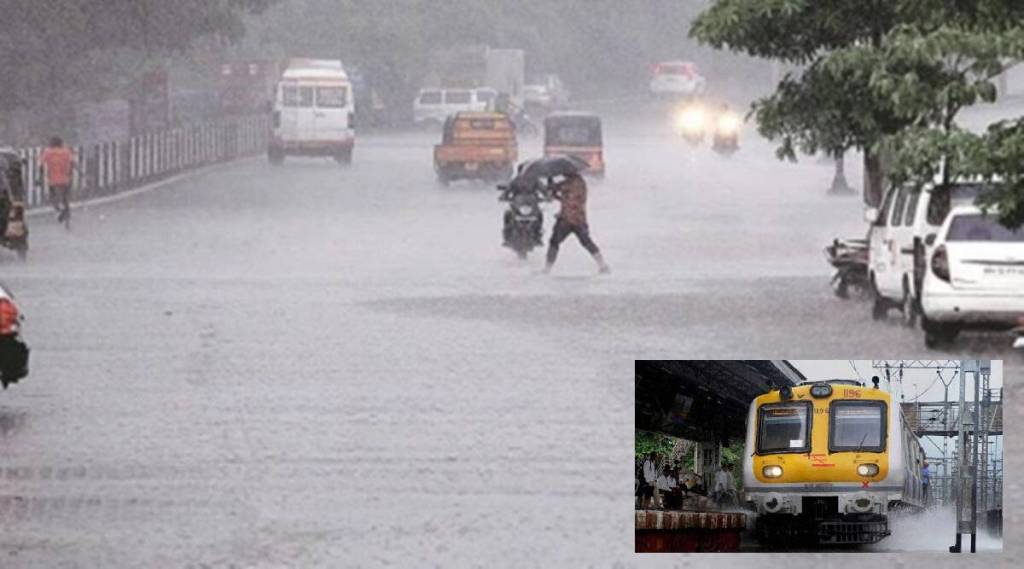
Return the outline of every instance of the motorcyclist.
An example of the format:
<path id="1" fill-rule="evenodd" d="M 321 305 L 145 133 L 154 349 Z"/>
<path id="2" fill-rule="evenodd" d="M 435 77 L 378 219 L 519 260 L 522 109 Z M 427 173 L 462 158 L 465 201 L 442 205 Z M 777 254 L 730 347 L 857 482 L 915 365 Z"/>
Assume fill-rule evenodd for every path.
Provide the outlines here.
<path id="1" fill-rule="evenodd" d="M 539 181 L 531 183 L 512 182 L 504 190 L 499 199 L 511 203 L 512 207 L 506 208 L 503 215 L 503 246 L 510 246 L 514 224 L 515 213 L 513 209 L 517 197 L 524 196 L 530 199 L 533 204 L 550 199 L 544 187 Z M 542 244 L 543 219 L 539 215 L 532 225 L 533 238 L 536 245 Z"/>

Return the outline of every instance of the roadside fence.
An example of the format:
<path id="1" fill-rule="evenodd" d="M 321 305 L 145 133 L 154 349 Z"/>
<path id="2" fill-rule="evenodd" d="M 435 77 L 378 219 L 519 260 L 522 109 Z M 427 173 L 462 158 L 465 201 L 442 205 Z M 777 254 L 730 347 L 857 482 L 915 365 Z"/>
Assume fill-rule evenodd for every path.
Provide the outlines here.
<path id="1" fill-rule="evenodd" d="M 206 166 L 260 153 L 266 149 L 269 132 L 269 117 L 264 114 L 224 118 L 141 134 L 126 140 L 105 142 L 71 147 L 80 171 L 73 173 L 72 194 L 74 202 L 112 195 Z M 49 203 L 44 185 L 37 185 L 39 170 L 38 159 L 44 148 L 38 147 L 17 150 L 25 161 L 25 195 L 27 206 L 31 208 Z"/>

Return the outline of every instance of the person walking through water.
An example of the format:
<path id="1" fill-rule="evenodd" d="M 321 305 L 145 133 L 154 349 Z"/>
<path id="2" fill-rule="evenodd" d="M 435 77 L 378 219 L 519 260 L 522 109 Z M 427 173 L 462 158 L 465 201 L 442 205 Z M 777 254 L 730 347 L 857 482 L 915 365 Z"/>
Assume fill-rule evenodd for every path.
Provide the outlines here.
<path id="1" fill-rule="evenodd" d="M 546 262 L 545 272 L 550 272 L 557 258 L 560 245 L 570 234 L 575 234 L 582 246 L 590 253 L 597 263 L 600 273 L 610 273 L 610 268 L 605 262 L 599 249 L 590 236 L 586 213 L 587 186 L 581 175 L 573 173 L 565 176 L 564 180 L 554 186 L 552 196 L 561 202 L 561 210 L 552 231 Z"/>
<path id="2" fill-rule="evenodd" d="M 64 145 L 61 138 L 55 136 L 50 139 L 49 145 L 39 157 L 40 171 L 39 181 L 44 179 L 44 167 L 51 202 L 58 213 L 58 222 L 63 222 L 66 227 L 70 225 L 71 212 L 69 203 L 70 197 L 71 172 L 73 168 L 77 169 L 72 151 Z"/>

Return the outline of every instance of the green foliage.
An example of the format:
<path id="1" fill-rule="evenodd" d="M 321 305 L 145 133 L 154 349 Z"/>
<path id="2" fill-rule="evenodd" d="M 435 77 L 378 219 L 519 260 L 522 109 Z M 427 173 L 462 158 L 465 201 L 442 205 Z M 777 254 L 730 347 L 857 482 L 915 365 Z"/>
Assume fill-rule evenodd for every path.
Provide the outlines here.
<path id="1" fill-rule="evenodd" d="M 637 458 L 645 456 L 653 452 L 661 458 L 669 456 L 672 451 L 675 438 L 659 433 L 639 430 L 635 430 L 635 455 Z"/>
<path id="2" fill-rule="evenodd" d="M 729 445 L 722 448 L 721 463 L 725 466 L 733 466 L 734 472 L 738 472 L 741 467 L 742 463 L 745 446 L 745 442 L 738 438 Z"/>
<path id="3" fill-rule="evenodd" d="M 1012 228 L 1018 228 L 1024 225 L 1024 119 L 1019 118 L 1013 120 L 1001 121 L 990 126 L 974 147 L 975 152 L 968 157 L 961 168 L 965 176 L 985 181 L 989 189 L 980 198 L 980 205 L 984 208 L 997 207 L 1001 223 Z"/>
<path id="4" fill-rule="evenodd" d="M 22 108 L 54 108 L 103 92 L 129 69 L 140 72 L 144 70 L 143 61 L 166 54 L 184 53 L 199 39 L 237 40 L 244 32 L 242 14 L 265 9 L 273 0 L 10 0 L 3 6 L 3 33 L 0 37 L 0 57 L 5 62 L 4 79 L 0 84 L 0 111 Z M 127 66 L 120 63 L 126 59 L 134 61 L 134 65 Z"/>
<path id="5" fill-rule="evenodd" d="M 807 64 L 802 73 L 786 75 L 773 94 L 754 103 L 752 110 L 762 135 L 779 142 L 778 157 L 795 160 L 797 150 L 810 153 L 822 150 L 835 156 L 852 147 L 865 150 L 865 166 L 875 167 L 870 157 L 886 152 L 893 157 L 888 175 L 897 182 L 922 183 L 942 174 L 948 180 L 961 175 L 990 181 L 994 187 L 981 203 L 999 206 L 1004 223 L 1019 224 L 1024 203 L 1021 193 L 1020 124 L 1002 124 L 979 136 L 956 127 L 955 118 L 963 107 L 996 100 L 995 76 L 1024 58 L 1024 3 L 1017 0 L 979 0 L 972 2 L 941 0 L 910 0 L 809 2 L 801 0 L 718 0 L 693 23 L 691 35 L 710 45 L 783 61 Z"/>

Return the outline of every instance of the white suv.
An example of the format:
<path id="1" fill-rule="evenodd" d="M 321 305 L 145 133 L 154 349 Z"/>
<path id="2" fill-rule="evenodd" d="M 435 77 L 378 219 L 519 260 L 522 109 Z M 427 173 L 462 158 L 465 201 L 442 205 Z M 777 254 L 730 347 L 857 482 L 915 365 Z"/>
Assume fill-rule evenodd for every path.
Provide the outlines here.
<path id="1" fill-rule="evenodd" d="M 413 104 L 413 117 L 415 125 L 426 126 L 441 126 L 449 116 L 458 112 L 487 111 L 498 93 L 493 89 L 484 87 L 473 89 L 466 88 L 454 89 L 421 89 Z"/>
<path id="2" fill-rule="evenodd" d="M 1007 330 L 1024 328 L 1024 229 L 1011 230 L 999 224 L 997 217 L 991 209 L 987 215 L 975 206 L 958 206 L 952 210 L 937 235 L 929 235 L 927 239 L 935 243 L 928 260 L 928 269 L 924 278 L 921 299 L 926 346 L 933 347 L 953 340 L 961 329 Z"/>

